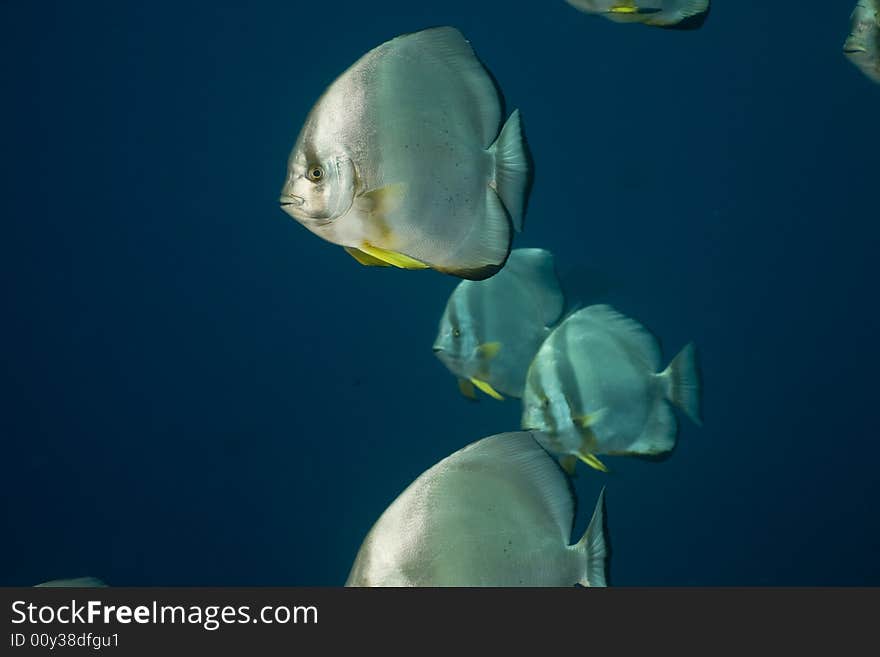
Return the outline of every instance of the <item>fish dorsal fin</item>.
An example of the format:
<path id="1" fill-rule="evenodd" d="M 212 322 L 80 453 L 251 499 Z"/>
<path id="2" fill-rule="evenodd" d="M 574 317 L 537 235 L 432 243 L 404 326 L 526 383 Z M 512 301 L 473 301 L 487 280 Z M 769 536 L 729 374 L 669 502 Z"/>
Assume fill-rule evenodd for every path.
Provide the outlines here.
<path id="1" fill-rule="evenodd" d="M 498 92 L 489 73 L 479 60 L 470 44 L 458 29 L 450 26 L 442 26 L 403 35 L 395 38 L 388 45 L 398 55 L 407 59 L 413 58 L 431 60 L 429 66 L 443 65 L 452 73 L 452 77 L 464 86 L 471 100 L 474 116 L 466 118 L 476 121 L 482 146 L 488 149 L 498 135 L 501 118 L 501 104 Z"/>
<path id="2" fill-rule="evenodd" d="M 503 270 L 517 276 L 532 296 L 540 309 L 541 316 L 545 326 L 551 326 L 558 320 L 563 311 L 565 300 L 557 275 L 553 253 L 546 250 L 537 248 L 513 249 Z"/>
<path id="3" fill-rule="evenodd" d="M 536 441 L 530 432 L 510 432 L 487 437 L 464 448 L 451 457 L 461 465 L 470 468 L 478 468 L 484 472 L 489 471 L 510 482 L 515 489 L 525 495 L 538 497 L 558 527 L 566 544 L 570 541 L 574 518 L 575 500 L 572 487 L 559 464 Z"/>
<path id="4" fill-rule="evenodd" d="M 661 363 L 660 349 L 656 339 L 649 331 L 636 321 L 620 313 L 607 304 L 590 305 L 578 313 L 579 319 L 591 321 L 602 326 L 630 345 L 640 355 L 654 374 L 659 371 Z"/>

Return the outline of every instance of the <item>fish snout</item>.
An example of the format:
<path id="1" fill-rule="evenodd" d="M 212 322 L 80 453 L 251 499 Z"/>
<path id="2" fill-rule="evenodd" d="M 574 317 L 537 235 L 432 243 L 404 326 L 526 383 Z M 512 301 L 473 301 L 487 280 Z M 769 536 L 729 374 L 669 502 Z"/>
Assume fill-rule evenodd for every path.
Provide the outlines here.
<path id="1" fill-rule="evenodd" d="M 294 195 L 281 195 L 279 202 L 282 207 L 291 206 L 299 207 L 303 205 L 306 200 L 302 197 Z"/>

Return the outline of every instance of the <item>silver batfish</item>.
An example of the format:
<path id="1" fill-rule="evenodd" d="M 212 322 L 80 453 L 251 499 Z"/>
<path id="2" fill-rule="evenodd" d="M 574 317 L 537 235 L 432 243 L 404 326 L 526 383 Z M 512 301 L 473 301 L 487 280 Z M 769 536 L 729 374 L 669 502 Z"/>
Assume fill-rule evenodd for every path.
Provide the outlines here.
<path id="1" fill-rule="evenodd" d="M 501 269 L 510 252 L 513 230 L 521 230 L 530 181 L 530 163 L 518 111 L 514 111 L 500 130 L 502 101 L 491 77 L 461 33 L 452 27 L 439 27 L 397 37 L 371 50 L 334 81 L 310 111 L 289 158 L 287 176 L 280 199 L 282 209 L 315 234 L 332 243 L 341 245 L 362 264 L 417 269 L 430 268 L 466 279 L 483 280 Z"/>
<path id="2" fill-rule="evenodd" d="M 571 473 L 578 459 L 599 470 L 607 470 L 596 455 L 660 455 L 673 449 L 677 435 L 677 422 L 669 403 L 678 407 L 696 423 L 701 425 L 700 410 L 701 384 L 694 345 L 687 345 L 662 372 L 660 350 L 656 339 L 640 324 L 605 305 L 593 305 L 575 312 L 560 323 L 542 345 L 529 369 L 523 401 L 522 427 L 535 432 L 536 439 L 550 451 L 564 457 L 563 466 Z"/>
<path id="3" fill-rule="evenodd" d="M 543 249 L 526 248 L 513 250 L 505 266 L 498 274 L 485 281 L 461 281 L 450 296 L 445 307 L 433 346 L 435 354 L 459 380 L 459 387 L 466 396 L 474 398 L 474 387 L 497 399 L 505 395 L 517 398 L 522 396 L 527 369 L 538 349 L 563 311 L 564 298 L 555 269 L 553 254 Z"/>
<path id="4" fill-rule="evenodd" d="M 846 57 L 866 76 L 874 82 L 880 83 L 880 0 L 859 0 L 851 16 L 851 32 L 844 44 L 843 51 Z"/>
<path id="5" fill-rule="evenodd" d="M 603 525 L 604 494 L 600 494 L 591 522 L 581 540 L 569 546 L 574 517 L 574 497 L 569 482 L 554 460 L 525 431 L 490 436 L 459 450 L 424 472 L 389 506 L 369 532 L 358 553 L 345 585 L 350 586 L 574 586 L 605 586 L 607 549 Z"/>
<path id="6" fill-rule="evenodd" d="M 710 11 L 710 0 L 566 0 L 570 5 L 587 13 L 600 15 L 612 21 L 624 23 L 639 23 L 659 28 L 686 30 L 697 29 L 703 25 Z"/>

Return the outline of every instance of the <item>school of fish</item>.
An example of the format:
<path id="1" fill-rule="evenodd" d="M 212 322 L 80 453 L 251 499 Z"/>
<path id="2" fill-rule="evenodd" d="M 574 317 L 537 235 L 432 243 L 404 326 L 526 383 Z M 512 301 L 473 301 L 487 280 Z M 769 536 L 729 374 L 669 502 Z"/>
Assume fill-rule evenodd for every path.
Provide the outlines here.
<path id="1" fill-rule="evenodd" d="M 448 25 L 401 35 L 371 49 L 328 85 L 306 117 L 290 154 L 279 201 L 282 210 L 317 236 L 341 247 L 361 265 L 434 270 L 460 279 L 444 305 L 432 349 L 467 398 L 519 399 L 523 410 L 518 428 L 472 442 L 425 470 L 381 512 L 356 554 L 345 586 L 607 586 L 607 548 L 604 488 L 584 534 L 572 544 L 576 500 L 570 479 L 580 462 L 601 473 L 609 469 L 599 456 L 659 457 L 675 449 L 680 425 L 676 412 L 700 427 L 702 386 L 696 346 L 686 343 L 664 368 L 658 340 L 642 324 L 606 303 L 568 307 L 553 254 L 544 248 L 512 248 L 515 235 L 522 231 L 532 182 L 532 161 L 518 109 L 505 116 L 499 88 L 465 36 Z M 670 30 L 701 29 L 711 11 L 710 0 L 564 0 L 579 11 L 622 24 L 633 23 Z M 842 53 L 870 80 L 880 84 L 880 0 L 858 0 Z M 102 587 L 102 579 L 85 577 L 45 581 L 40 587 Z"/>

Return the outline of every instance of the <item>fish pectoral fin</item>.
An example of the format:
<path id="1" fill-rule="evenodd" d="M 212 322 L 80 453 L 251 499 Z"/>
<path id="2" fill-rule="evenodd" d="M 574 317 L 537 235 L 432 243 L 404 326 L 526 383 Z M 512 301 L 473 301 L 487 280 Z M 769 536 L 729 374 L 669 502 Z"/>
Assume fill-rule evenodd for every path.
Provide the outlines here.
<path id="1" fill-rule="evenodd" d="M 484 360 L 490 360 L 497 356 L 501 348 L 501 342 L 490 342 L 479 345 L 476 349 L 477 356 Z"/>
<path id="2" fill-rule="evenodd" d="M 402 183 L 393 183 L 365 193 L 360 196 L 358 202 L 359 208 L 374 218 L 384 221 L 384 219 L 398 209 L 401 205 L 406 196 L 406 184 Z"/>
<path id="3" fill-rule="evenodd" d="M 593 454 L 578 452 L 575 457 L 595 469 L 603 472 L 608 473 L 609 469 Z"/>
<path id="4" fill-rule="evenodd" d="M 474 385 L 470 380 L 464 379 L 458 379 L 458 385 L 460 393 L 465 397 L 470 400 L 474 401 L 478 401 Z"/>
<path id="5" fill-rule="evenodd" d="M 502 402 L 505 398 L 497 392 L 490 384 L 484 381 L 471 377 L 470 382 L 480 390 L 491 397 Z"/>
<path id="6" fill-rule="evenodd" d="M 345 251 L 355 259 L 359 264 L 366 266 L 374 266 L 389 267 L 391 264 L 376 258 L 358 249 L 351 247 L 344 247 Z"/>
<path id="7" fill-rule="evenodd" d="M 366 242 L 361 245 L 359 250 L 375 259 L 393 266 L 404 269 L 429 269 L 428 265 L 406 255 L 392 251 L 373 246 Z"/>
<path id="8" fill-rule="evenodd" d="M 568 454 L 563 456 L 559 457 L 559 462 L 561 467 L 567 474 L 571 476 L 575 476 L 576 466 L 578 459 L 576 455 Z"/>
<path id="9" fill-rule="evenodd" d="M 606 409 L 602 408 L 592 413 L 579 416 L 572 416 L 572 420 L 576 425 L 582 429 L 587 429 L 593 425 L 606 414 Z"/>

